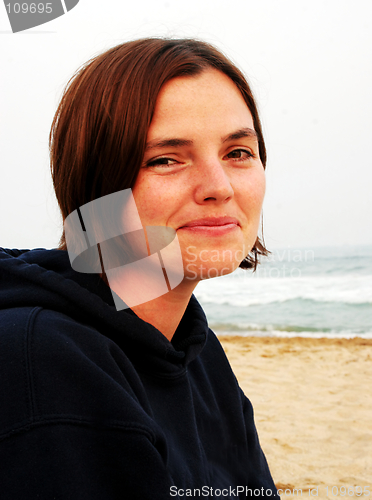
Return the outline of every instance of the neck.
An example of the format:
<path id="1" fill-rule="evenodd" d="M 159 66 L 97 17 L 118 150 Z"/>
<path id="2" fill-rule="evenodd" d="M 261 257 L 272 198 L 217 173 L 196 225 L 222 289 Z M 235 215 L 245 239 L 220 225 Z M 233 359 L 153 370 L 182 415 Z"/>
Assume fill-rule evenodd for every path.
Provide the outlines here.
<path id="1" fill-rule="evenodd" d="M 136 314 L 140 318 L 156 327 L 170 342 L 183 316 L 197 282 L 190 281 L 187 283 L 182 283 L 169 292 L 155 299 L 133 307 L 131 308 Z"/>
<path id="2" fill-rule="evenodd" d="M 183 316 L 193 292 L 198 282 L 198 281 L 184 279 L 179 285 L 167 293 L 161 295 L 157 298 L 132 307 L 131 308 L 138 317 L 151 324 L 157 328 L 170 342 Z M 126 288 L 128 291 L 128 284 L 127 280 L 122 280 L 119 275 L 116 279 L 110 279 L 109 285 L 112 289 L 122 300 L 126 301 Z M 138 280 L 134 280 L 135 285 L 138 289 Z"/>

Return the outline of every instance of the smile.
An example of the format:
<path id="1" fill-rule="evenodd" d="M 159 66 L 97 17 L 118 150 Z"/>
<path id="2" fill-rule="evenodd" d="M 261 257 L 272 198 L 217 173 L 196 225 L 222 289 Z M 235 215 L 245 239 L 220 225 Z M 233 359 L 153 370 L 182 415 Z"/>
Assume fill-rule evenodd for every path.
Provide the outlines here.
<path id="1" fill-rule="evenodd" d="M 207 218 L 204 218 L 191 221 L 180 227 L 179 230 L 192 232 L 193 233 L 204 233 L 210 235 L 222 235 L 228 233 L 237 229 L 240 227 L 239 221 L 235 218 L 231 217 L 211 217 Z"/>

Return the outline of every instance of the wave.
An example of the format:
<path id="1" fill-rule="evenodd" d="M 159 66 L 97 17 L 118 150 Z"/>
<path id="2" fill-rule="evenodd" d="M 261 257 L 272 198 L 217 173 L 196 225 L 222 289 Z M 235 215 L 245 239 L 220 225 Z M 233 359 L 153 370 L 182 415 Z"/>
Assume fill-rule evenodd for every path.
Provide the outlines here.
<path id="1" fill-rule="evenodd" d="M 291 338 L 295 337 L 318 338 L 359 338 L 372 339 L 372 331 L 357 332 L 354 330 L 338 330 L 327 328 L 313 328 L 291 325 L 264 325 L 250 324 L 216 323 L 214 324 L 210 324 L 210 328 L 218 335 L 256 336 L 263 337 L 280 337 Z"/>
<path id="2" fill-rule="evenodd" d="M 312 333 L 318 333 L 316 332 L 327 333 L 331 333 L 331 328 L 312 328 L 293 325 L 266 325 L 252 324 L 236 323 L 238 324 L 230 323 L 214 323 L 209 326 L 215 331 L 219 331 L 242 332 L 246 331 L 253 332 L 270 332 L 274 330 L 276 331 L 291 332 L 303 332 L 308 331 Z"/>
<path id="3" fill-rule="evenodd" d="M 282 303 L 295 300 L 306 300 L 318 303 L 333 303 L 357 305 L 367 307 L 372 306 L 372 276 L 335 276 L 331 277 L 321 276 L 309 276 L 307 277 L 274 279 L 276 278 L 247 279 L 219 278 L 212 280 L 201 282 L 195 291 L 196 297 L 204 303 L 223 304 L 244 307 L 263 304 Z"/>
<path id="4" fill-rule="evenodd" d="M 265 331 L 259 332 L 242 332 L 220 331 L 216 332 L 217 337 L 218 336 L 226 335 L 237 336 L 268 337 L 272 337 L 293 338 L 297 337 L 308 338 L 315 338 L 319 339 L 324 338 L 335 339 L 339 338 L 348 339 L 358 338 L 367 339 L 372 339 L 372 332 L 356 334 L 351 332 L 325 333 L 315 333 L 308 331 L 304 331 L 299 333 L 295 333 L 282 331 L 276 331 L 274 330 L 269 332 Z"/>

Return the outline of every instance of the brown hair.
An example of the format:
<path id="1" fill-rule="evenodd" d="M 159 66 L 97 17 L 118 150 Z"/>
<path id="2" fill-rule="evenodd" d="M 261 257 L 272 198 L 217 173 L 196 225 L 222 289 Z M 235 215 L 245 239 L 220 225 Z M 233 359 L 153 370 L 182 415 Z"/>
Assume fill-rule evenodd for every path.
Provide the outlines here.
<path id="1" fill-rule="evenodd" d="M 227 75 L 238 87 L 252 115 L 255 130 L 258 136 L 260 158 L 265 168 L 266 152 L 258 111 L 250 88 L 243 74 L 221 53 L 208 43 L 192 39 L 175 39 L 149 38 L 136 40 L 119 45 L 88 61 L 69 81 L 53 120 L 50 135 L 51 170 L 54 188 L 63 219 L 80 206 L 106 195 L 134 186 L 144 154 L 148 131 L 160 89 L 168 81 L 179 76 L 196 76 L 209 67 L 217 69 Z M 256 268 L 259 255 L 268 255 L 264 245 L 258 237 L 250 253 L 240 264 L 240 268 Z M 59 249 L 66 249 L 65 232 L 60 239 Z"/>

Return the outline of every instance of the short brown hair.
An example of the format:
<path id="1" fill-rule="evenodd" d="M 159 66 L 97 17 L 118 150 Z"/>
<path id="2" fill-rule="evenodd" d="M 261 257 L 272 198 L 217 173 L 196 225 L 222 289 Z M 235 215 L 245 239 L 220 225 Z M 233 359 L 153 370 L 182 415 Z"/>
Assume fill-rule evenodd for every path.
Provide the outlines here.
<path id="1" fill-rule="evenodd" d="M 53 120 L 50 135 L 51 168 L 53 183 L 63 220 L 72 212 L 84 204 L 123 189 L 133 188 L 143 159 L 148 131 L 153 115 L 158 94 L 163 85 L 175 77 L 199 75 L 206 68 L 215 68 L 228 76 L 238 87 L 252 115 L 254 126 L 258 137 L 260 158 L 265 168 L 266 162 L 266 152 L 260 120 L 254 98 L 246 79 L 237 67 L 213 46 L 203 41 L 188 39 L 145 38 L 121 44 L 88 61 L 68 82 Z M 269 253 L 258 237 L 250 253 L 240 264 L 241 268 L 256 268 L 259 256 Z M 66 249 L 65 232 L 60 239 L 59 249 Z"/>

